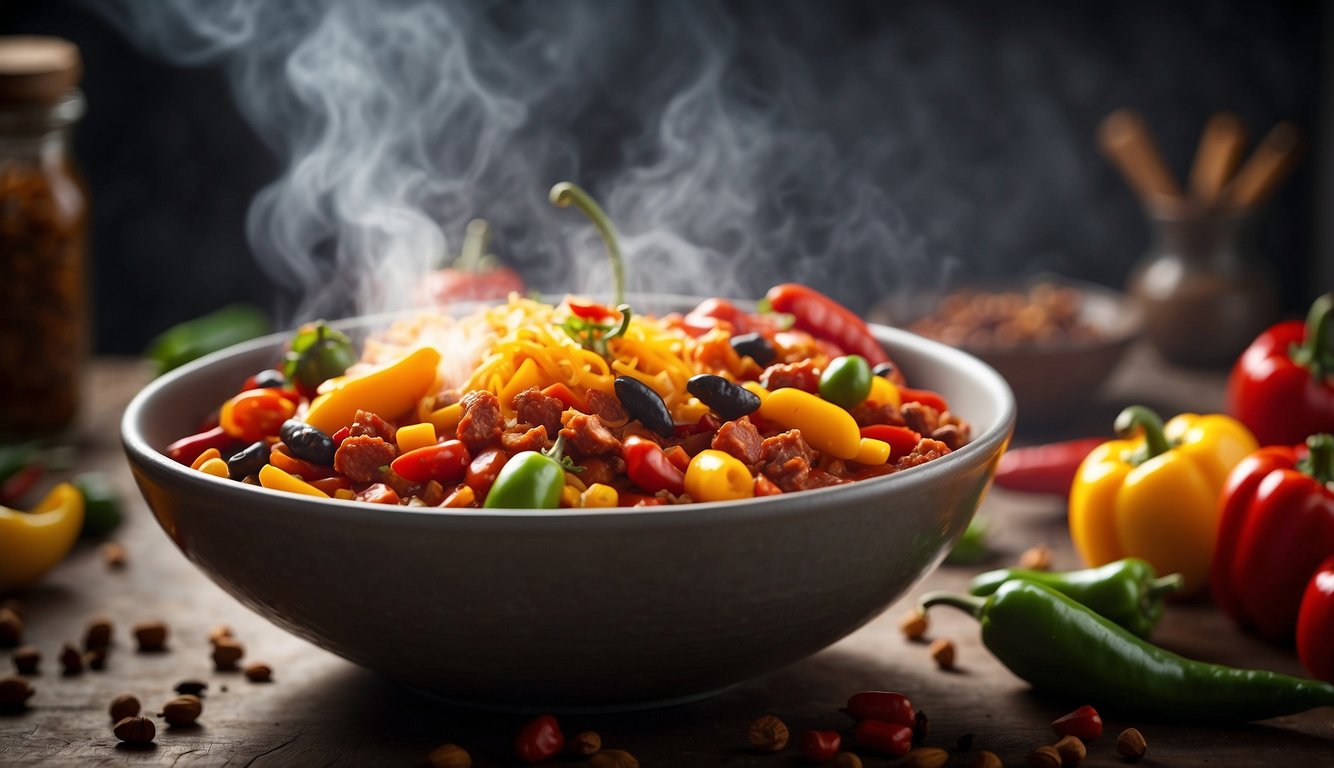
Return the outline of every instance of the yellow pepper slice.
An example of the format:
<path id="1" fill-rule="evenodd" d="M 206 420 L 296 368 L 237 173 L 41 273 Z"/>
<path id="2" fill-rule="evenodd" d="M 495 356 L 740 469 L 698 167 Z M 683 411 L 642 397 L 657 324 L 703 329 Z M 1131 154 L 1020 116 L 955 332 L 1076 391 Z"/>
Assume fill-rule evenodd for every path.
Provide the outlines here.
<path id="1" fill-rule="evenodd" d="M 401 426 L 396 433 L 396 441 L 400 454 L 409 452 L 416 449 L 435 445 L 437 441 L 435 426 L 429 422 Z"/>
<path id="2" fill-rule="evenodd" d="M 866 465 L 882 465 L 890 458 L 891 446 L 886 442 L 870 438 L 860 438 L 859 451 L 854 460 L 858 463 Z"/>
<path id="3" fill-rule="evenodd" d="M 883 376 L 873 375 L 872 380 L 871 392 L 867 399 L 881 405 L 891 404 L 897 408 L 902 406 L 901 395 L 898 387 Z"/>
<path id="4" fill-rule="evenodd" d="M 1160 573 L 1181 573 L 1184 579 L 1183 595 L 1198 594 L 1206 587 L 1218 526 L 1218 500 L 1229 471 L 1259 445 L 1246 427 L 1226 415 L 1179 414 L 1164 426 L 1158 416 L 1143 406 L 1133 406 L 1120 413 L 1115 429 L 1122 438 L 1100 445 L 1080 465 L 1069 499 L 1069 524 L 1075 547 L 1089 566 L 1098 566 L 1129 556 L 1144 558 Z"/>
<path id="5" fill-rule="evenodd" d="M 747 467 L 740 461 L 728 453 L 713 449 L 706 449 L 695 456 L 688 465 L 684 480 L 685 490 L 693 500 L 701 502 L 724 501 L 752 497 L 754 493 L 754 479 Z"/>
<path id="6" fill-rule="evenodd" d="M 345 426 L 350 426 L 358 409 L 370 411 L 390 420 L 413 408 L 435 381 L 441 353 L 431 347 L 421 347 L 387 365 L 359 376 L 343 378 L 327 392 L 316 397 L 306 416 L 306 422 L 329 435 Z"/>
<path id="7" fill-rule="evenodd" d="M 230 475 L 229 469 L 226 461 L 218 457 L 212 457 L 201 463 L 197 468 L 200 471 L 220 478 L 227 479 Z"/>
<path id="8" fill-rule="evenodd" d="M 77 539 L 84 520 L 84 499 L 75 487 L 68 483 L 61 483 L 51 490 L 43 500 L 29 512 L 21 512 L 0 506 L 0 590 L 12 588 L 33 582 L 59 563 L 70 550 Z"/>
<path id="9" fill-rule="evenodd" d="M 325 498 L 329 498 L 328 494 L 313 486 L 301 479 L 270 464 L 265 464 L 258 473 L 259 485 L 270 489 Z"/>
<path id="10" fill-rule="evenodd" d="M 806 441 L 816 449 L 842 459 L 855 459 L 861 449 L 861 435 L 855 420 L 845 409 L 802 390 L 794 388 L 781 388 L 771 392 L 762 401 L 758 412 L 762 417 L 789 429 L 798 429 Z"/>

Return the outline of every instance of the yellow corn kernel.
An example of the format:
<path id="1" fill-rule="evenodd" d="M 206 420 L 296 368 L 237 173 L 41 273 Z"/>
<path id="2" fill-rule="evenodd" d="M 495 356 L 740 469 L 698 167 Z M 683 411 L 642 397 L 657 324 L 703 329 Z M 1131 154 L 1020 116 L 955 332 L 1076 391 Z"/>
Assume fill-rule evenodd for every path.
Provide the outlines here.
<path id="1" fill-rule="evenodd" d="M 560 503 L 561 507 L 577 508 L 580 506 L 581 496 L 580 492 L 571 485 L 566 485 L 562 487 Z"/>
<path id="2" fill-rule="evenodd" d="M 229 477 L 229 470 L 226 461 L 216 456 L 201 463 L 197 468 L 198 470 L 211 475 L 225 479 Z M 211 449 L 216 453 L 216 449 Z"/>
<path id="3" fill-rule="evenodd" d="M 883 441 L 870 438 L 861 438 L 859 444 L 859 452 L 853 460 L 858 463 L 868 465 L 880 465 L 885 463 L 889 458 L 891 451 L 890 445 Z"/>
<path id="4" fill-rule="evenodd" d="M 619 498 L 618 490 L 608 485 L 600 483 L 593 483 L 581 495 L 581 506 L 588 508 L 605 508 L 618 506 Z"/>
<path id="5" fill-rule="evenodd" d="M 327 494 L 306 482 L 270 464 L 266 464 L 261 469 L 258 476 L 260 485 L 270 489 L 325 498 L 329 498 Z"/>
<path id="6" fill-rule="evenodd" d="M 203 464 L 211 459 L 222 459 L 220 452 L 217 448 L 210 447 L 200 454 L 191 465 L 191 468 L 197 470 L 201 468 Z"/>
<path id="7" fill-rule="evenodd" d="M 432 412 L 428 417 L 428 421 L 435 429 L 437 435 L 451 435 L 455 433 L 458 424 L 462 416 L 462 407 L 460 403 L 455 403 Z"/>
<path id="8" fill-rule="evenodd" d="M 897 408 L 902 406 L 901 395 L 898 388 L 894 383 L 882 376 L 873 375 L 871 390 L 867 399 L 882 405 L 891 404 Z"/>
<path id="9" fill-rule="evenodd" d="M 704 502 L 734 500 L 754 496 L 754 479 L 745 465 L 734 457 L 723 451 L 709 449 L 700 452 L 691 461 L 685 474 L 685 489 L 694 501 Z"/>
<path id="10" fill-rule="evenodd" d="M 762 403 L 767 399 L 770 392 L 757 382 L 755 381 L 748 381 L 741 384 L 742 387 L 759 397 Z"/>
<path id="11" fill-rule="evenodd" d="M 843 408 L 802 390 L 794 388 L 782 388 L 769 393 L 768 398 L 763 398 L 759 412 L 762 417 L 786 428 L 799 430 L 806 441 L 817 450 L 841 459 L 853 459 L 859 454 L 861 435 L 855 419 Z"/>
<path id="12" fill-rule="evenodd" d="M 345 500 L 354 500 L 356 497 L 355 493 L 349 489 L 343 488 L 335 489 L 334 498 Z"/>
<path id="13" fill-rule="evenodd" d="M 435 445 L 437 441 L 435 426 L 430 421 L 421 423 L 404 426 L 399 428 L 396 433 L 396 441 L 400 453 L 406 453 L 416 449 Z"/>

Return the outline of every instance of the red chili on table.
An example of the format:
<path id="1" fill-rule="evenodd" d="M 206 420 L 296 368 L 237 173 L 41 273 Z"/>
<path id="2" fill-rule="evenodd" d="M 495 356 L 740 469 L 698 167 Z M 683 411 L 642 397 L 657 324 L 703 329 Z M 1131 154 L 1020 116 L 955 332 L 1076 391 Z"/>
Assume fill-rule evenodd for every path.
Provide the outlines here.
<path id="1" fill-rule="evenodd" d="M 540 715 L 524 725 L 515 739 L 514 748 L 517 757 L 527 763 L 538 763 L 549 759 L 559 754 L 564 747 L 565 739 L 556 719 L 550 715 Z"/>
<path id="2" fill-rule="evenodd" d="M 811 730 L 804 733 L 801 738 L 800 749 L 804 757 L 812 762 L 821 763 L 831 760 L 839 751 L 842 739 L 838 733 L 833 731 L 819 731 Z"/>
<path id="3" fill-rule="evenodd" d="M 855 720 L 877 720 L 912 727 L 916 722 L 914 709 L 909 699 L 901 693 L 882 691 L 866 691 L 857 693 L 850 697 L 843 711 Z"/>
<path id="4" fill-rule="evenodd" d="M 1001 457 L 994 482 L 998 487 L 1021 492 L 1067 496 L 1073 484 L 1079 467 L 1087 456 L 1102 443 L 1106 442 L 1106 438 L 1083 438 L 1074 440 L 1010 449 Z"/>
<path id="5" fill-rule="evenodd" d="M 1084 705 L 1074 711 L 1055 720 L 1052 724 L 1053 729 L 1058 736 L 1075 736 L 1085 741 L 1094 739 L 1101 735 L 1103 728 L 1103 721 L 1094 708 L 1088 705 Z"/>
<path id="6" fill-rule="evenodd" d="M 868 750 L 894 757 L 900 757 L 907 754 L 911 749 L 913 732 L 912 728 L 900 724 L 868 719 L 858 723 L 854 731 L 857 745 Z"/>
<path id="7" fill-rule="evenodd" d="M 792 283 L 776 285 L 768 291 L 766 297 L 773 311 L 793 315 L 795 327 L 817 338 L 831 341 L 847 353 L 861 355 L 873 366 L 888 361 L 888 356 L 860 317 L 831 298 L 808 287 Z"/>

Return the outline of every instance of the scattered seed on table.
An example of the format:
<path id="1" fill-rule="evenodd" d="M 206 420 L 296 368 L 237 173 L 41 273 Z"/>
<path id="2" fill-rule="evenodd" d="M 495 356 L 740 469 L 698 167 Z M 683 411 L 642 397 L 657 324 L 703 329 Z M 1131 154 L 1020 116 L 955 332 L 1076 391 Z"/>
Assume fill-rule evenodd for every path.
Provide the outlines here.
<path id="1" fill-rule="evenodd" d="M 763 752 L 778 752 L 786 746 L 790 738 L 789 730 L 785 723 L 777 717 L 770 715 L 765 715 L 756 719 L 749 725 L 747 733 L 748 742 L 755 750 Z"/>
<path id="2" fill-rule="evenodd" d="M 945 638 L 940 638 L 933 642 L 930 647 L 930 654 L 940 669 L 948 671 L 955 669 L 956 655 L 956 647 L 952 640 Z"/>
<path id="3" fill-rule="evenodd" d="M 471 768 L 472 762 L 469 753 L 461 747 L 452 743 L 446 743 L 435 748 L 428 756 L 427 761 L 430 768 Z"/>
<path id="4" fill-rule="evenodd" d="M 85 633 L 84 646 L 85 650 L 104 649 L 110 646 L 112 638 L 114 625 L 110 618 L 103 616 L 98 616 L 90 621 Z"/>
<path id="5" fill-rule="evenodd" d="M 83 658 L 83 662 L 88 669 L 96 671 L 104 671 L 106 666 L 107 650 L 104 648 L 96 648 L 84 653 Z"/>
<path id="6" fill-rule="evenodd" d="M 108 568 L 118 570 L 124 568 L 128 561 L 128 553 L 124 546 L 115 542 L 106 542 L 102 548 L 102 553 L 104 561 Z"/>
<path id="7" fill-rule="evenodd" d="M 899 627 L 906 640 L 919 641 L 923 639 L 929 629 L 929 621 L 925 612 L 916 609 L 912 609 L 901 617 Z"/>
<path id="8" fill-rule="evenodd" d="M 901 764 L 903 768 L 940 768 L 948 761 L 950 752 L 942 748 L 932 747 L 919 747 L 908 752 Z"/>
<path id="9" fill-rule="evenodd" d="M 244 669 L 244 673 L 247 679 L 253 683 L 267 683 L 272 681 L 272 668 L 267 664 L 259 662 L 248 664 Z"/>
<path id="10" fill-rule="evenodd" d="M 1062 760 L 1060 755 L 1052 746 L 1044 745 L 1034 750 L 1029 754 L 1027 759 L 1030 766 L 1034 768 L 1061 768 L 1062 764 Z"/>
<path id="11" fill-rule="evenodd" d="M 168 626 L 163 621 L 150 621 L 137 624 L 131 629 L 136 640 L 139 652 L 159 652 L 165 650 L 168 633 Z"/>
<path id="12" fill-rule="evenodd" d="M 194 695 L 184 694 L 171 699 L 163 706 L 162 715 L 168 724 L 179 727 L 194 724 L 202 712 L 202 702 L 200 698 Z"/>
<path id="13" fill-rule="evenodd" d="M 17 673 L 24 675 L 32 675 L 37 674 L 42 654 L 38 648 L 34 646 L 29 645 L 18 648 L 14 653 L 13 658 Z"/>
<path id="14" fill-rule="evenodd" d="M 114 698 L 109 706 L 108 711 L 113 722 L 118 722 L 124 718 L 137 716 L 141 710 L 141 704 L 138 698 L 130 693 L 122 693 Z"/>
<path id="15" fill-rule="evenodd" d="M 220 638 L 215 642 L 212 657 L 217 671 L 235 671 L 238 667 L 238 663 L 244 655 L 244 646 L 239 642 L 231 638 Z"/>
<path id="16" fill-rule="evenodd" d="M 638 760 L 629 753 L 618 749 L 603 750 L 591 756 L 589 760 L 589 768 L 639 768 L 640 764 Z"/>
<path id="17" fill-rule="evenodd" d="M 1136 728 L 1130 728 L 1123 731 L 1117 736 L 1116 749 L 1119 754 L 1132 760 L 1137 760 L 1143 757 L 1147 750 L 1147 744 L 1143 735 Z"/>
<path id="18" fill-rule="evenodd" d="M 1067 768 L 1080 765 L 1087 755 L 1087 750 L 1085 744 L 1079 737 L 1072 735 L 1066 735 L 1053 745 L 1056 750 L 1061 757 L 1063 766 Z"/>
<path id="19" fill-rule="evenodd" d="M 0 680 L 0 710 L 19 710 L 25 708 L 27 699 L 32 696 L 35 691 L 25 679 L 17 677 L 7 677 Z"/>
<path id="20" fill-rule="evenodd" d="M 0 608 L 0 647 L 10 647 L 18 645 L 22 642 L 24 630 L 24 623 L 20 614 L 8 607 Z"/>
<path id="21" fill-rule="evenodd" d="M 1050 569 L 1052 564 L 1052 554 L 1050 548 L 1045 544 L 1040 544 L 1025 551 L 1019 559 L 1018 566 L 1023 569 L 1045 571 Z"/>
<path id="22" fill-rule="evenodd" d="M 156 734 L 156 728 L 151 719 L 140 716 L 132 716 L 121 719 L 113 727 L 113 732 L 116 737 L 125 743 L 139 745 L 151 743 L 154 739 Z"/>
<path id="23" fill-rule="evenodd" d="M 73 644 L 66 643 L 62 648 L 59 658 L 60 663 L 62 667 L 62 674 L 66 676 L 74 676 L 83 673 L 83 656 Z"/>
<path id="24" fill-rule="evenodd" d="M 832 768 L 863 768 L 863 764 L 859 756 L 851 752 L 840 752 L 834 756 L 831 764 Z"/>
<path id="25" fill-rule="evenodd" d="M 181 694 L 195 695 L 201 697 L 203 696 L 208 687 L 208 683 L 195 680 L 185 680 L 178 683 L 174 689 L 176 693 Z"/>
<path id="26" fill-rule="evenodd" d="M 209 631 L 208 637 L 210 644 L 216 644 L 219 639 L 224 638 L 234 638 L 234 633 L 232 628 L 226 624 L 218 624 Z"/>
<path id="27" fill-rule="evenodd" d="M 978 753 L 970 764 L 970 768 L 1003 768 L 1003 763 L 995 753 L 985 750 Z"/>
<path id="28" fill-rule="evenodd" d="M 566 742 L 566 753 L 575 756 L 587 757 L 601 751 L 602 741 L 598 733 L 590 730 L 580 732 Z"/>
<path id="29" fill-rule="evenodd" d="M 917 710 L 914 714 L 913 736 L 911 740 L 915 743 L 923 743 L 928 736 L 930 729 L 929 719 L 926 713 L 921 710 Z"/>

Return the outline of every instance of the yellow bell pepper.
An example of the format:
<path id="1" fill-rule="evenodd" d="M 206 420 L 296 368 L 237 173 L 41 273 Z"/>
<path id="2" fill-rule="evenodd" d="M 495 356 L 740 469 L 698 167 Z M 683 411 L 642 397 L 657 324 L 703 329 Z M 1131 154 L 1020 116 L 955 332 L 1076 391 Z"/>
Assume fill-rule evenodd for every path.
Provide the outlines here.
<path id="1" fill-rule="evenodd" d="M 329 435 L 343 427 L 351 425 L 359 408 L 391 420 L 413 408 L 435 381 L 441 353 L 430 347 L 421 347 L 391 363 L 359 376 L 343 378 L 328 391 L 315 397 L 306 416 L 306 422 Z"/>
<path id="2" fill-rule="evenodd" d="M 258 477 L 260 485 L 269 489 L 304 495 L 314 496 L 320 498 L 329 498 L 328 494 L 304 481 L 304 480 L 270 464 L 266 464 L 259 470 Z"/>
<path id="3" fill-rule="evenodd" d="M 21 512 L 0 506 L 0 590 L 10 589 L 36 580 L 61 561 L 70 550 L 77 539 L 84 521 L 84 504 L 82 495 L 71 483 L 61 483 L 51 490 L 44 500 L 29 512 Z"/>
<path id="4" fill-rule="evenodd" d="M 728 453 L 718 450 L 708 449 L 700 452 L 691 460 L 685 473 L 684 483 L 686 491 L 694 501 L 702 502 L 725 501 L 750 497 L 754 495 L 754 479 L 746 465 Z"/>
<path id="5" fill-rule="evenodd" d="M 764 418 L 788 429 L 799 429 L 804 439 L 816 449 L 842 459 L 855 459 L 861 450 L 861 437 L 859 428 L 855 420 L 848 411 L 817 396 L 796 388 L 780 388 L 763 397 L 758 413 Z"/>
<path id="6" fill-rule="evenodd" d="M 1131 555 L 1149 561 L 1158 573 L 1181 573 L 1184 579 L 1183 595 L 1198 594 L 1206 587 L 1218 527 L 1220 495 L 1229 471 L 1259 446 L 1245 425 L 1225 415 L 1181 414 L 1164 425 L 1158 415 L 1143 406 L 1131 406 L 1118 415 L 1115 426 L 1120 438 L 1097 447 L 1080 465 L 1069 498 L 1069 527 L 1076 548 L 1089 566 L 1099 566 Z"/>

